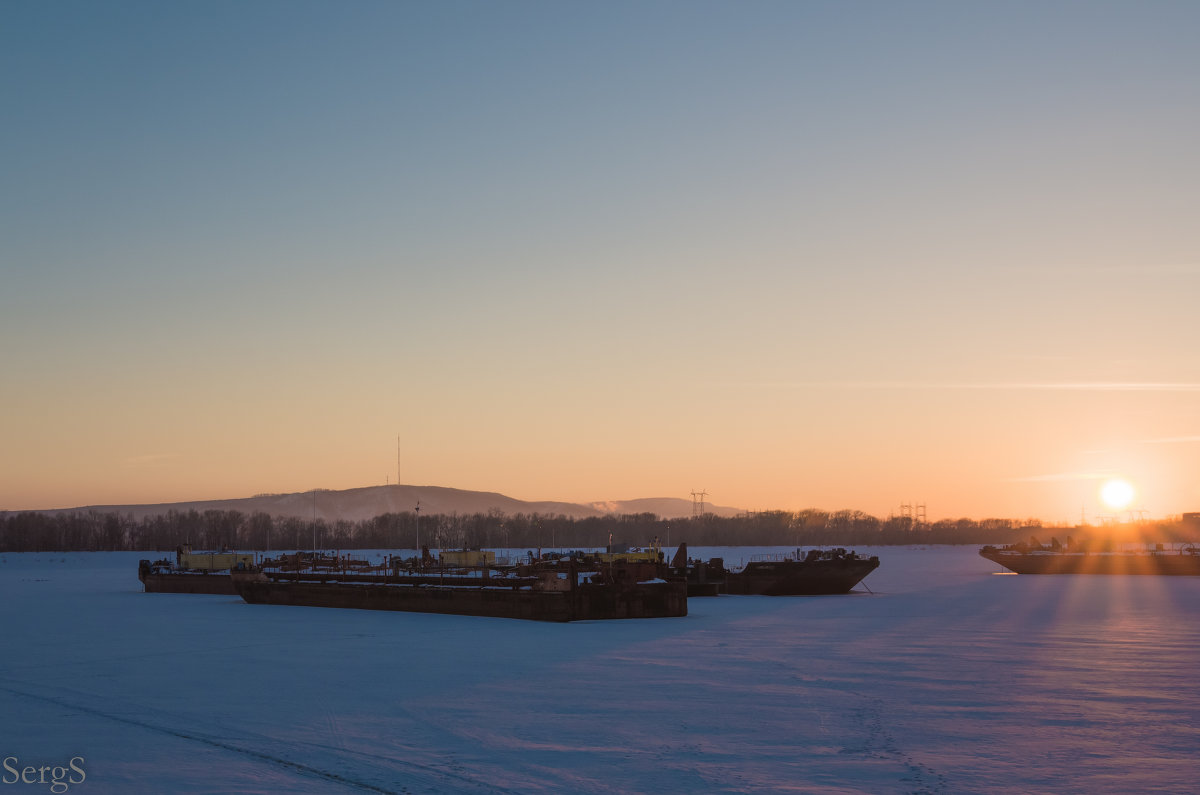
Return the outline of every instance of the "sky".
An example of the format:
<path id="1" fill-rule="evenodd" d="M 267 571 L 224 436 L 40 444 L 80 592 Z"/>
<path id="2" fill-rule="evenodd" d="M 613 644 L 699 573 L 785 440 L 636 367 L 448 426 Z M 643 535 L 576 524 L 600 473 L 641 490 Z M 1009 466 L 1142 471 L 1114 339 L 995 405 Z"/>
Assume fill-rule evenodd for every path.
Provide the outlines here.
<path id="1" fill-rule="evenodd" d="M 1102 517 L 1101 483 L 1122 477 L 1136 489 L 1129 509 L 1157 518 L 1200 509 L 1200 155 L 1200 4 L 1189 2 L 296 2 L 5 2 L 0 22 L 0 510 L 211 499 L 401 482 L 500 492 L 517 499 L 583 501 L 706 494 L 710 503 L 756 510 L 849 509 L 885 516 L 920 503 L 930 519 L 1003 517 L 1066 521 Z"/>

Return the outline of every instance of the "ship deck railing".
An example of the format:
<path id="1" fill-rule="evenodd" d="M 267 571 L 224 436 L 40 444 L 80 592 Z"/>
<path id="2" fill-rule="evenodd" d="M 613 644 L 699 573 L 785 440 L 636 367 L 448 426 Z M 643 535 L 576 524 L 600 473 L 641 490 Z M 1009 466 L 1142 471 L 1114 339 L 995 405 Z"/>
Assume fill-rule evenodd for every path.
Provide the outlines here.
<path id="1" fill-rule="evenodd" d="M 748 562 L 785 562 L 795 560 L 790 553 L 763 553 L 750 556 Z"/>

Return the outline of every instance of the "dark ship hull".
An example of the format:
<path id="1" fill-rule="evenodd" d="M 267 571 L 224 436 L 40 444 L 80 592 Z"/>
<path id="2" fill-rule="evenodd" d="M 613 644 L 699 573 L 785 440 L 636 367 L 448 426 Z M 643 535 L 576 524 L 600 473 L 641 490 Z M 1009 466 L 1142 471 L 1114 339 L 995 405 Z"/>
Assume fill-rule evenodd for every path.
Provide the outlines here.
<path id="1" fill-rule="evenodd" d="M 162 566 L 144 560 L 139 562 L 138 576 L 146 593 L 168 593 L 236 595 L 231 576 L 228 570 L 220 571 L 191 571 L 169 570 Z"/>
<path id="2" fill-rule="evenodd" d="M 145 559 L 139 561 L 138 575 L 146 593 L 171 593 L 236 595 L 230 574 L 233 568 L 245 569 L 253 566 L 254 558 L 253 554 L 224 551 L 218 552 L 194 552 L 189 544 L 177 546 L 175 560 L 161 559 L 153 562 Z"/>
<path id="3" fill-rule="evenodd" d="M 687 616 L 686 582 L 654 578 L 646 581 L 629 579 L 612 582 L 579 582 L 574 571 L 561 578 L 559 573 L 533 578 L 417 576 L 398 577 L 361 575 L 322 576 L 301 574 L 279 575 L 260 572 L 234 573 L 232 580 L 237 592 L 247 603 L 436 613 L 560 622 L 586 620 L 674 617 Z"/>
<path id="4" fill-rule="evenodd" d="M 726 592 L 730 594 L 784 596 L 793 595 L 828 595 L 848 593 L 879 565 L 878 558 L 845 557 L 813 560 L 751 561 L 741 571 L 729 571 L 726 578 Z"/>
<path id="5" fill-rule="evenodd" d="M 139 577 L 143 584 L 145 592 L 150 593 L 218 594 L 223 595 L 237 595 L 230 574 L 207 573 L 203 574 L 179 574 L 151 574 Z"/>
<path id="6" fill-rule="evenodd" d="M 981 556 L 1019 574 L 1077 574 L 1200 576 L 1200 555 L 1193 552 L 1094 552 L 1016 549 L 985 546 L 980 551 Z"/>
<path id="7" fill-rule="evenodd" d="M 717 596 L 726 592 L 727 583 L 725 570 L 716 571 L 708 568 L 702 563 L 698 566 L 690 568 L 685 572 L 687 587 L 687 596 L 692 597 L 700 597 Z"/>
<path id="8" fill-rule="evenodd" d="M 670 572 L 686 577 L 689 596 L 714 596 L 719 594 L 784 596 L 795 595 L 831 595 L 848 593 L 880 564 L 877 557 L 865 558 L 841 548 L 825 550 L 813 549 L 803 556 L 798 548 L 794 555 L 780 555 L 766 559 L 752 560 L 740 569 L 726 569 L 723 558 L 712 558 L 707 561 L 689 559 L 686 544 L 681 544 L 672 560 Z"/>

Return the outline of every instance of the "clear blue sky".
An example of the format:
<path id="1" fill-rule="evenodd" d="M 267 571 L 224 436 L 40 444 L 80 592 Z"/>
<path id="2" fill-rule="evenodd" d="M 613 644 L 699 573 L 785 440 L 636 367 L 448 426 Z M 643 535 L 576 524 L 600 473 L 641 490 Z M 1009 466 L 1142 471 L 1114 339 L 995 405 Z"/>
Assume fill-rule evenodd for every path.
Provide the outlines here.
<path id="1" fill-rule="evenodd" d="M 618 499 L 708 491 L 716 503 L 751 508 L 857 508 L 880 514 L 917 499 L 934 515 L 1078 517 L 1106 477 L 1128 477 L 1154 515 L 1200 509 L 1200 222 L 1200 4 L 1192 2 L 641 2 L 635 3 L 7 2 L 0 4 L 0 362 L 4 375 L 0 509 L 203 498 L 396 481 L 395 436 L 402 436 L 402 481 L 500 491 L 525 499 Z"/>

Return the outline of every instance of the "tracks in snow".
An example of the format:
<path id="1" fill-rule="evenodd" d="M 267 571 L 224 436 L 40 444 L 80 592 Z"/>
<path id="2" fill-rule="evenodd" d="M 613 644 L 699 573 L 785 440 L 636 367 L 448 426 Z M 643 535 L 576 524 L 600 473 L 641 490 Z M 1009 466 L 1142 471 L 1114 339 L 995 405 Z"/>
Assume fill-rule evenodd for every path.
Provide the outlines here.
<path id="1" fill-rule="evenodd" d="M 177 729 L 151 719 L 122 714 L 100 706 L 89 706 L 78 695 L 65 688 L 52 688 L 50 695 L 29 691 L 10 682 L 0 683 L 0 691 L 24 698 L 50 704 L 88 715 L 228 751 L 299 775 L 340 785 L 352 790 L 390 795 L 410 795 L 414 790 L 408 786 L 381 786 L 362 777 L 334 772 L 308 763 L 286 758 L 284 754 L 261 749 L 286 742 L 272 738 L 248 736 L 239 741 L 223 738 L 195 730 Z M 292 746 L 308 747 L 336 757 L 350 767 L 357 761 L 367 760 L 375 764 L 384 763 L 389 768 L 402 768 L 402 772 L 394 770 L 389 772 L 409 780 L 417 791 L 448 792 L 505 792 L 503 788 L 480 782 L 469 776 L 452 772 L 445 767 L 418 763 L 372 753 L 348 749 L 339 741 L 340 748 L 318 743 L 299 742 L 287 743 Z"/>
<path id="2" fill-rule="evenodd" d="M 846 751 L 864 755 L 868 757 L 902 765 L 907 772 L 900 780 L 907 786 L 911 786 L 910 795 L 942 795 L 950 791 L 945 777 L 926 765 L 919 762 L 901 749 L 890 729 L 884 723 L 884 702 L 878 698 L 869 698 L 862 706 L 855 710 L 855 716 L 863 724 L 866 734 L 864 747 Z"/>

